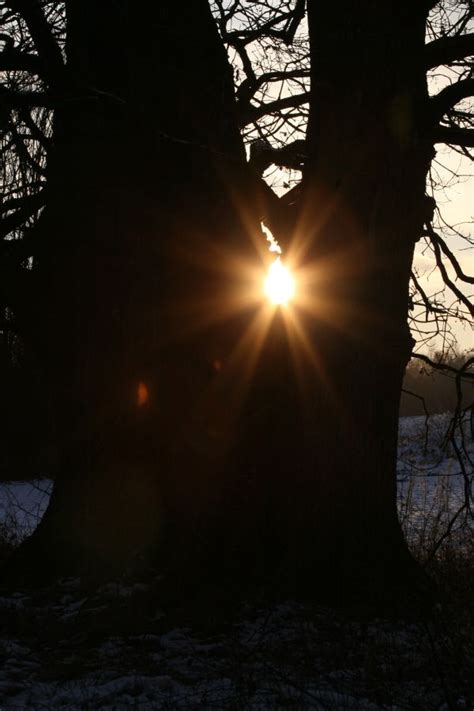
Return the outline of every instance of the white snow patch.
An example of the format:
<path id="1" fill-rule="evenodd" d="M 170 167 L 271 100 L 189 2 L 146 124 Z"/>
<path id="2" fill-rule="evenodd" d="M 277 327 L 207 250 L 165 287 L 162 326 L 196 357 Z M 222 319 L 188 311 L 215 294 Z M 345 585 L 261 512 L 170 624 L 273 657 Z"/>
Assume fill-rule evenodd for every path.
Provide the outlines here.
<path id="1" fill-rule="evenodd" d="M 15 535 L 18 540 L 22 540 L 34 531 L 45 512 L 52 492 L 53 482 L 48 479 L 37 479 L 29 481 L 0 482 L 0 527 Z"/>

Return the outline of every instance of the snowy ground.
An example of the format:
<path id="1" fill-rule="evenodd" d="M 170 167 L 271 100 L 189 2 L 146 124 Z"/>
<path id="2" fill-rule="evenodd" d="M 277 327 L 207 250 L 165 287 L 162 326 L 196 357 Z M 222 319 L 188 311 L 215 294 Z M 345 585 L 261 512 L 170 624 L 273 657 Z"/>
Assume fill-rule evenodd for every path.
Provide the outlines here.
<path id="1" fill-rule="evenodd" d="M 37 479 L 29 481 L 21 482 L 0 483 L 0 525 L 10 536 L 18 540 L 22 540 L 33 532 L 41 519 L 47 507 L 52 489 L 52 481 L 45 479 Z"/>
<path id="2" fill-rule="evenodd" d="M 473 504 L 473 477 L 474 451 L 473 422 L 467 417 L 463 424 L 463 433 L 458 432 L 453 440 L 450 436 L 451 414 L 431 416 L 428 421 L 423 417 L 408 417 L 400 419 L 398 461 L 398 505 L 399 515 L 406 537 L 416 553 L 429 555 L 441 544 L 463 546 L 467 528 L 472 528 L 472 516 L 466 503 Z"/>
<path id="3" fill-rule="evenodd" d="M 37 598 L 20 593 L 14 597 L 0 599 L 0 619 L 6 629 L 23 624 L 22 638 L 5 635 L 0 645 L 0 697 L 2 709 L 139 709 L 194 710 L 222 709 L 271 711 L 278 709 L 342 709 L 385 710 L 471 709 L 469 669 L 458 661 L 467 640 L 456 637 L 456 668 L 452 659 L 452 640 L 440 634 L 435 622 L 426 625 L 392 623 L 380 620 L 360 622 L 322 607 L 312 609 L 295 602 L 270 607 L 242 609 L 235 623 L 209 619 L 205 628 L 165 627 L 159 608 L 149 607 L 141 628 L 136 623 L 136 610 L 146 608 L 151 598 L 148 586 L 107 585 L 93 595 L 81 589 L 79 581 L 70 579 Z M 135 621 L 133 630 L 127 629 L 127 620 L 131 614 Z"/>
<path id="4" fill-rule="evenodd" d="M 140 710 L 209 709 L 259 710 L 291 709 L 432 710 L 474 709 L 473 666 L 474 648 L 472 629 L 467 622 L 454 625 L 448 613 L 441 612 L 438 620 L 414 624 L 358 619 L 324 608 L 293 602 L 275 605 L 256 600 L 230 611 L 225 601 L 202 602 L 201 624 L 184 627 L 163 614 L 159 606 L 159 579 L 134 584 L 110 583 L 92 591 L 76 579 L 67 579 L 52 588 L 32 593 L 22 592 L 0 598 L 0 709 Z M 423 418 L 404 418 L 401 422 L 399 445 L 399 508 L 401 520 L 412 546 L 436 546 L 464 502 L 467 483 L 452 445 L 445 446 L 448 416 L 432 417 L 426 438 Z M 0 525 L 12 526 L 20 538 L 33 529 L 46 506 L 51 484 L 46 480 L 1 486 Z M 459 545 L 463 510 L 451 527 Z M 474 454 L 466 429 L 466 453 Z"/>

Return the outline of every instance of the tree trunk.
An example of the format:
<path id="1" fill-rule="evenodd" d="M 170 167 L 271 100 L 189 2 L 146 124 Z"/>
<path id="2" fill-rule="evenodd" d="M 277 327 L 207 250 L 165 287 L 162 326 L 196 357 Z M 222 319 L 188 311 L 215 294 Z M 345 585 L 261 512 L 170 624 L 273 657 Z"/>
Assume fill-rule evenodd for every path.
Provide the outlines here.
<path id="1" fill-rule="evenodd" d="M 55 156 L 50 166 L 50 203 L 38 231 L 45 245 L 38 266 L 38 309 L 33 325 L 33 341 L 40 343 L 53 394 L 63 455 L 50 507 L 24 554 L 54 568 L 115 565 L 120 570 L 140 551 L 157 547 L 162 565 L 216 575 L 272 572 L 283 586 L 310 582 L 313 591 L 336 597 L 383 596 L 386 588 L 417 575 L 397 522 L 395 465 L 400 387 L 412 344 L 407 324 L 408 284 L 414 244 L 421 231 L 425 180 L 432 149 L 421 140 L 426 91 L 423 69 L 424 15 L 393 1 L 331 4 L 309 0 L 312 65 L 312 102 L 301 214 L 287 256 L 301 272 L 299 301 L 292 310 L 275 313 L 265 340 L 251 301 L 252 266 L 259 265 L 257 220 L 252 210 L 243 147 L 236 128 L 231 74 L 206 1 L 186 3 L 161 2 L 139 18 L 128 0 L 115 5 L 68 2 L 68 66 L 78 82 L 56 117 Z"/>
<path id="2" fill-rule="evenodd" d="M 303 575 L 312 574 L 317 587 L 347 595 L 370 593 L 380 597 L 416 572 L 398 524 L 396 506 L 396 466 L 399 399 L 403 374 L 413 346 L 407 322 L 408 288 L 414 246 L 422 231 L 425 181 L 433 148 L 423 140 L 423 112 L 428 99 L 423 63 L 425 15 L 408 3 L 368 0 L 355 5 L 348 0 L 335 4 L 309 0 L 309 26 L 311 41 L 311 112 L 307 138 L 309 158 L 305 171 L 303 209 L 287 256 L 302 272 L 301 310 L 296 315 L 310 347 L 300 353 L 298 369 L 303 388 L 301 423 L 284 425 L 294 438 L 292 456 L 295 484 L 300 487 L 291 520 L 300 515 L 300 533 L 293 536 L 291 559 L 299 549 Z M 279 466 L 288 467 L 281 457 Z"/>
<path id="3" fill-rule="evenodd" d="M 243 319 L 231 310 L 249 276 L 235 268 L 240 259 L 256 259 L 254 240 L 259 228 L 245 203 L 245 154 L 235 119 L 232 74 L 206 0 L 183 4 L 161 0 L 143 14 L 130 1 L 99 3 L 70 0 L 67 4 L 67 69 L 74 82 L 55 118 L 55 149 L 48 169 L 50 201 L 37 229 L 42 248 L 35 271 L 37 282 L 37 308 L 31 319 L 31 339 L 39 351 L 53 396 L 58 437 L 62 454 L 51 503 L 41 524 L 13 565 L 24 572 L 26 559 L 51 572 L 87 567 L 123 569 L 136 555 L 173 539 L 171 557 L 176 559 L 205 526 L 202 520 L 236 489 L 223 476 L 235 437 L 232 408 L 236 379 L 219 371 L 239 337 Z"/>

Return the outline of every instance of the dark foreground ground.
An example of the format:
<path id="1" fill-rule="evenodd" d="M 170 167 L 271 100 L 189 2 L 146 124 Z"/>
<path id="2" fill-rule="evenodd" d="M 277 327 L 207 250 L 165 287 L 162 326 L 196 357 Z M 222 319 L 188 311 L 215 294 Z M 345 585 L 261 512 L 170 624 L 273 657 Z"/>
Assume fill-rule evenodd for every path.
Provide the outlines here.
<path id="1" fill-rule="evenodd" d="M 362 611 L 344 612 L 292 601 L 270 605 L 263 592 L 240 604 L 205 593 L 186 608 L 165 610 L 160 604 L 160 579 L 139 583 L 113 582 L 94 589 L 82 585 L 80 579 L 68 579 L 36 592 L 20 591 L 0 597 L 0 706 L 3 711 L 14 709 L 197 709 L 363 709 L 472 710 L 474 706 L 474 619 L 471 588 L 474 578 L 472 560 L 452 555 L 431 567 L 442 588 L 446 601 L 430 617 L 418 621 L 384 620 Z"/>
<path id="2" fill-rule="evenodd" d="M 437 416 L 427 423 L 423 417 L 402 418 L 399 437 L 398 500 L 399 516 L 411 550 L 437 582 L 442 604 L 421 619 L 386 620 L 367 609 L 340 611 L 292 600 L 276 603 L 262 590 L 231 597 L 210 590 L 188 595 L 189 604 L 179 610 L 164 602 L 163 581 L 154 576 L 140 582 L 121 580 L 93 587 L 78 579 L 63 580 L 50 587 L 34 591 L 0 589 L 0 709 L 139 710 L 243 710 L 273 711 L 278 709 L 460 711 L 474 710 L 474 545 L 472 507 L 474 444 L 469 426 L 460 441 L 464 454 L 461 463 L 448 439 L 450 416 Z M 34 486 L 0 486 L 0 560 L 33 529 L 46 505 L 44 481 Z"/>

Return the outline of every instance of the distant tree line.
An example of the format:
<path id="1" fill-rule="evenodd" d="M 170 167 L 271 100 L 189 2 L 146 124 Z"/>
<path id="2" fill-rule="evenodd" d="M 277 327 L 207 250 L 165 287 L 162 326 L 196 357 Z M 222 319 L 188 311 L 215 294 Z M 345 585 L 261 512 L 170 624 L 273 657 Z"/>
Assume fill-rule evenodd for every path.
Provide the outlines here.
<path id="1" fill-rule="evenodd" d="M 410 361 L 407 367 L 404 379 L 400 405 L 400 416 L 413 416 L 430 415 L 455 411 L 459 401 L 455 372 L 469 359 L 466 353 L 454 352 L 449 358 L 444 357 L 443 363 L 451 369 L 440 370 L 429 363 L 414 359 Z M 471 377 L 461 377 L 459 381 L 461 388 L 461 406 L 464 410 L 474 406 L 474 383 Z M 435 364 L 441 361 L 440 353 L 436 353 L 429 359 Z M 467 370 L 466 375 L 474 372 L 472 364 Z"/>

